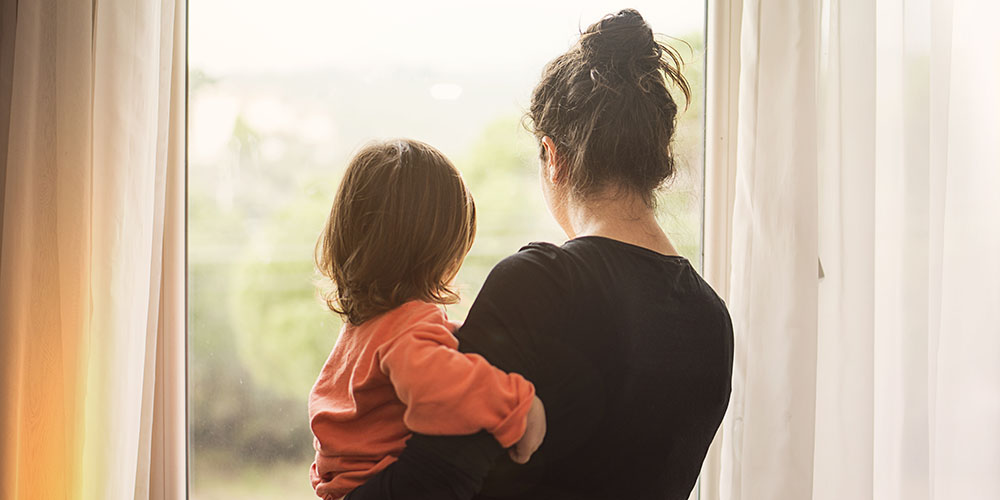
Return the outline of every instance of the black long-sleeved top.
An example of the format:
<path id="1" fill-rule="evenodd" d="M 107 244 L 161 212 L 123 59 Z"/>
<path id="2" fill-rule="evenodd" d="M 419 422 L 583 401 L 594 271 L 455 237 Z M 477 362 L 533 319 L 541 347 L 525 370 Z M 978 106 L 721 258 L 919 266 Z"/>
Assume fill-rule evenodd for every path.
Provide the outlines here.
<path id="1" fill-rule="evenodd" d="M 594 499 L 684 499 L 691 492 L 709 445 L 728 405 L 731 386 L 733 342 L 731 321 L 725 305 L 683 257 L 667 256 L 616 240 L 594 236 L 576 238 L 561 246 L 532 243 L 494 267 L 457 335 L 462 351 L 478 353 L 503 370 L 520 373 L 533 382 L 547 412 L 547 435 L 528 465 L 515 465 L 489 433 L 466 436 L 413 436 L 397 461 L 350 494 L 348 500 L 506 499 L 527 500 Z"/>

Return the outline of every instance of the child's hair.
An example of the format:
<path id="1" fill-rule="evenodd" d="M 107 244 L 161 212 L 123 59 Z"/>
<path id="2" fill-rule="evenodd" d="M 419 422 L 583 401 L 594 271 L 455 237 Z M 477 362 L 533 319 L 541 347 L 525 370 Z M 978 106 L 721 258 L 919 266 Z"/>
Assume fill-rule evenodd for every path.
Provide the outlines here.
<path id="1" fill-rule="evenodd" d="M 324 230 L 316 246 L 315 259 L 319 272 L 332 282 L 333 287 L 323 292 L 323 297 L 330 309 L 346 318 L 351 324 L 359 324 L 413 299 L 444 304 L 456 303 L 459 295 L 448 286 L 473 242 L 476 229 L 476 218 L 474 201 L 458 170 L 442 153 L 427 144 L 415 140 L 398 139 L 371 143 L 362 148 L 350 161 L 340 185 Z"/>

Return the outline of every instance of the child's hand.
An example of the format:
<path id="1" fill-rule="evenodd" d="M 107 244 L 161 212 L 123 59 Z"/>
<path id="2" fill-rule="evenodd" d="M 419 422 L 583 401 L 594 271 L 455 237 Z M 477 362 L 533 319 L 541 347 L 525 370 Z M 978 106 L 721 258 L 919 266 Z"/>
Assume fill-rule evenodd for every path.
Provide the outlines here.
<path id="1" fill-rule="evenodd" d="M 527 463 L 534 452 L 538 449 L 542 442 L 546 433 L 546 420 L 544 406 L 539 398 L 536 395 L 533 399 L 532 404 L 527 415 L 527 426 L 524 434 L 521 439 L 509 451 L 509 455 L 514 462 L 521 464 Z"/>

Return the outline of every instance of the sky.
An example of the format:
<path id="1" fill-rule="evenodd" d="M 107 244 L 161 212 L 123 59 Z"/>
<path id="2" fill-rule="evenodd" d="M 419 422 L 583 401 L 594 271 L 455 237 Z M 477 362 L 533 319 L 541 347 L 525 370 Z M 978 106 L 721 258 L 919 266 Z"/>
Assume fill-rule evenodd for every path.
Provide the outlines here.
<path id="1" fill-rule="evenodd" d="M 371 70 L 381 65 L 404 63 L 440 71 L 487 72 L 533 68 L 539 73 L 543 64 L 566 49 L 582 29 L 605 14 L 627 7 L 638 8 L 656 32 L 679 37 L 703 29 L 706 3 L 694 0 L 643 1 L 626 4 L 595 0 L 485 2 L 446 0 L 376 1 L 351 2 L 308 0 L 191 0 L 189 4 L 189 54 L 191 66 L 216 75 L 241 72 L 296 72 L 330 68 Z"/>

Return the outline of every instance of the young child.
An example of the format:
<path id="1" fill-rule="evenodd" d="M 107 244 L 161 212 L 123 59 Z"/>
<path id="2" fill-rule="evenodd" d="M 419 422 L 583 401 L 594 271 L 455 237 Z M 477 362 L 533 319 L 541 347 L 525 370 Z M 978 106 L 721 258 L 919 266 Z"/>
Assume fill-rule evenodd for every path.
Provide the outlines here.
<path id="1" fill-rule="evenodd" d="M 482 356 L 459 353 L 451 325 L 439 304 L 455 303 L 459 298 L 449 286 L 474 241 L 476 207 L 457 169 L 443 154 L 425 143 L 409 140 L 394 140 L 368 145 L 355 155 L 347 168 L 316 251 L 317 267 L 334 285 L 325 296 L 328 306 L 346 320 L 342 331 L 309 396 L 309 412 L 316 456 L 309 475 L 317 495 L 328 500 L 339 499 L 397 459 L 411 433 L 463 435 L 485 430 L 493 434 L 514 460 L 523 464 L 538 447 L 545 433 L 544 409 L 529 381 L 491 366 Z"/>

